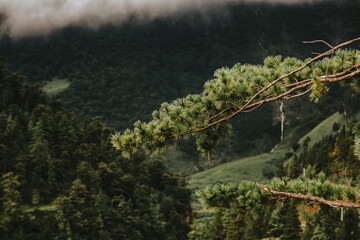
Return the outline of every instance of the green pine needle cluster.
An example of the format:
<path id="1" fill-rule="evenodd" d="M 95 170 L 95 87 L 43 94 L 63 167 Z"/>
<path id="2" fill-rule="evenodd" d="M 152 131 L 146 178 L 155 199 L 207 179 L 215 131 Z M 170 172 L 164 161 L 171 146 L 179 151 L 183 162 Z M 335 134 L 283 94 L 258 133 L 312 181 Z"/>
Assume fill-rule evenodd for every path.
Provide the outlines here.
<path id="1" fill-rule="evenodd" d="M 250 210 L 256 213 L 263 209 L 264 204 L 274 203 L 280 200 L 285 200 L 285 196 L 277 196 L 265 191 L 259 189 L 254 182 L 244 181 L 242 183 L 238 184 L 233 183 L 224 185 L 225 184 L 220 184 L 209 186 L 203 189 L 198 190 L 196 194 L 204 206 L 209 207 L 219 207 L 234 208 L 246 210 Z M 281 192 L 294 193 L 311 196 L 316 196 L 331 201 L 339 201 L 357 202 L 358 198 L 357 190 L 345 185 L 332 183 L 326 179 L 324 174 L 320 173 L 316 179 L 310 179 L 302 177 L 292 180 L 285 178 L 275 178 L 267 185 L 270 189 Z M 305 204 L 305 201 L 294 199 L 293 200 L 295 204 Z"/>
<path id="2" fill-rule="evenodd" d="M 266 58 L 263 65 L 236 64 L 231 68 L 221 68 L 216 71 L 212 80 L 207 81 L 204 85 L 204 91 L 200 94 L 195 94 L 174 100 L 170 103 L 164 102 L 159 109 L 152 113 L 153 118 L 149 123 L 135 122 L 133 130 L 128 129 L 123 132 L 112 135 L 112 143 L 116 149 L 121 151 L 123 156 L 129 158 L 134 153 L 142 149 L 146 154 L 163 153 L 175 146 L 177 140 L 191 136 L 195 137 L 198 150 L 205 156 L 209 157 L 212 150 L 230 134 L 231 128 L 227 120 L 240 112 L 250 111 L 264 103 L 279 100 L 286 100 L 311 91 L 311 96 L 315 101 L 329 90 L 320 77 L 325 75 L 329 76 L 343 72 L 360 63 L 360 52 L 356 50 L 343 50 L 339 49 L 329 58 L 324 58 L 306 65 L 309 59 L 304 61 L 289 57 L 284 59 L 280 56 Z M 277 79 L 294 71 L 305 65 L 305 67 L 272 84 Z M 355 78 L 352 82 L 355 86 L 359 87 L 359 79 Z"/>

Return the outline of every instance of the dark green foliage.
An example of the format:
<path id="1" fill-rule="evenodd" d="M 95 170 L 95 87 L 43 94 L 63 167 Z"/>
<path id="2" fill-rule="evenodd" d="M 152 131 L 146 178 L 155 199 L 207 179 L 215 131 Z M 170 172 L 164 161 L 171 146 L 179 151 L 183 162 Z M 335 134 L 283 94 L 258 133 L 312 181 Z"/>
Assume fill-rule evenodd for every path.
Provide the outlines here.
<path id="1" fill-rule="evenodd" d="M 291 158 L 287 166 L 287 176 L 292 179 L 294 179 L 298 177 L 301 171 L 301 164 L 298 157 L 295 154 L 295 156 Z"/>
<path id="2" fill-rule="evenodd" d="M 280 178 L 286 176 L 285 167 L 284 169 L 284 165 L 285 164 L 281 163 L 277 166 L 279 167 L 277 168 L 275 176 Z"/>
<path id="3" fill-rule="evenodd" d="M 360 225 L 359 215 L 358 211 L 355 209 L 345 209 L 344 212 L 343 220 L 340 224 L 338 223 L 339 230 L 337 231 L 336 235 L 336 239 L 340 240 L 342 239 L 351 240 L 355 240 L 359 238 L 360 234 L 360 228 L 359 223 Z"/>
<path id="4" fill-rule="evenodd" d="M 359 215 L 356 209 L 344 209 L 343 221 L 341 223 L 340 209 L 333 209 L 324 207 L 311 218 L 307 221 L 305 229 L 301 239 L 306 240 L 334 239 L 342 240 L 345 239 L 358 239 L 360 227 L 359 224 Z"/>
<path id="5" fill-rule="evenodd" d="M 283 231 L 281 235 L 280 236 L 280 240 L 300 240 L 301 229 L 298 214 L 296 207 L 292 206 L 289 204 L 285 204 L 284 209 L 285 207 L 284 226 Z"/>
<path id="6" fill-rule="evenodd" d="M 344 171 L 351 176 L 356 176 L 359 172 L 360 163 L 354 155 L 354 141 L 353 126 L 350 124 L 346 126 L 343 126 L 339 132 L 336 136 L 324 136 L 321 141 L 315 144 L 310 148 L 306 147 L 304 152 L 299 155 L 298 160 L 297 166 L 306 166 L 310 165 L 314 166 L 314 169 L 316 172 L 323 171 L 328 174 L 344 174 L 343 170 Z M 288 168 L 294 165 L 289 161 Z M 288 175 L 290 177 L 294 175 Z"/>
<path id="7" fill-rule="evenodd" d="M 216 209 L 215 214 L 213 214 L 211 221 L 206 224 L 201 225 L 199 224 L 193 225 L 193 230 L 189 236 L 191 240 L 196 239 L 196 235 L 200 240 L 210 239 L 225 240 L 240 240 L 244 239 L 249 240 L 258 239 L 262 239 L 266 237 L 266 233 L 268 230 L 268 224 L 272 210 L 272 206 L 266 206 L 258 215 L 254 215 L 249 212 L 246 212 L 236 208 L 222 208 Z"/>
<path id="8" fill-rule="evenodd" d="M 245 214 L 235 211 L 230 211 L 230 213 L 228 215 L 228 225 L 226 231 L 226 235 L 225 240 L 239 240 L 243 237 L 245 229 L 244 228 L 251 222 L 247 222 L 245 217 L 244 216 Z"/>
<path id="9" fill-rule="evenodd" d="M 307 221 L 305 227 L 305 228 L 302 234 L 301 239 L 304 240 L 311 240 L 314 230 L 314 226 L 315 227 L 311 221 Z"/>
<path id="10" fill-rule="evenodd" d="M 231 68 L 220 68 L 214 74 L 214 78 L 206 82 L 202 93 L 189 95 L 183 98 L 178 98 L 170 103 L 164 102 L 158 110 L 154 111 L 153 119 L 147 123 L 139 121 L 135 122 L 133 130 L 127 129 L 112 135 L 112 142 L 114 147 L 121 152 L 124 157 L 128 158 L 140 149 L 149 155 L 156 153 L 163 153 L 174 147 L 178 140 L 194 136 L 196 141 L 198 151 L 210 160 L 211 154 L 216 146 L 222 143 L 231 134 L 231 125 L 229 125 L 228 120 L 244 112 L 250 111 L 266 102 L 272 102 L 279 99 L 284 101 L 301 95 L 306 89 L 298 89 L 308 85 L 308 91 L 312 90 L 311 98 L 318 102 L 319 97 L 325 94 L 324 90 L 327 77 L 322 76 L 331 68 L 331 74 L 337 76 L 343 72 L 354 71 L 354 66 L 358 64 L 360 52 L 356 50 L 336 50 L 334 54 L 334 59 L 346 59 L 342 61 L 332 61 L 328 58 L 307 60 L 303 61 L 295 58 L 287 58 L 283 59 L 279 56 L 270 56 L 264 59 L 264 65 L 256 65 L 236 64 Z M 309 140 L 307 138 L 302 145 L 306 152 Z M 238 89 L 246 89 L 245 93 Z M 345 64 L 350 69 L 344 69 Z"/>
<path id="11" fill-rule="evenodd" d="M 325 219 L 320 219 L 316 225 L 315 226 L 311 240 L 330 240 L 332 239 L 330 235 L 332 234 L 327 230 L 329 230 L 327 226 L 329 225 L 323 220 Z"/>
<path id="12" fill-rule="evenodd" d="M 235 62 L 258 64 L 268 55 L 296 56 L 303 59 L 310 56 L 312 51 L 319 52 L 325 50 L 325 46 L 300 44 L 302 40 L 311 40 L 316 36 L 334 43 L 355 37 L 359 31 L 358 26 L 352 23 L 359 21 L 359 4 L 340 4 L 335 1 L 326 1 L 314 5 L 282 6 L 263 4 L 235 4 L 207 12 L 205 17 L 197 12 L 193 12 L 163 19 L 158 19 L 147 24 L 138 24 L 130 21 L 119 27 L 109 25 L 101 28 L 96 32 L 76 27 L 70 27 L 45 38 L 30 38 L 13 41 L 5 37 L 0 40 L 0 51 L 3 56 L 8 58 L 14 71 L 27 75 L 30 81 L 48 81 L 55 77 L 68 79 L 71 83 L 70 87 L 60 96 L 66 106 L 83 118 L 101 115 L 105 121 L 120 130 L 129 127 L 138 119 L 145 121 L 150 120 L 152 111 L 163 102 L 195 92 L 199 92 L 204 81 L 212 77 L 214 69 L 226 66 L 232 66 Z M 232 124 L 237 125 L 227 155 L 231 153 L 227 160 L 236 156 L 267 151 L 273 147 L 278 139 L 279 127 L 273 124 L 273 107 L 263 107 L 262 110 L 249 113 Z M 309 120 L 317 122 L 334 111 L 333 98 L 329 98 L 327 104 L 305 108 L 300 114 L 292 109 L 302 110 L 301 104 L 295 103 L 285 116 L 296 116 L 286 123 L 294 126 Z M 190 157 L 197 158 L 196 152 L 192 148 Z M 254 132 L 250 125 L 259 130 Z"/>
<path id="13" fill-rule="evenodd" d="M 243 216 L 244 217 L 242 220 L 245 224 L 242 237 L 241 239 L 247 240 L 258 239 L 263 239 L 266 235 L 266 234 L 269 229 L 269 221 L 271 214 L 272 207 L 270 206 L 264 206 L 264 207 L 261 212 L 257 213 L 259 214 L 254 214 L 250 212 L 246 212 Z"/>
<path id="14" fill-rule="evenodd" d="M 297 150 L 298 148 L 299 150 L 300 145 L 298 143 L 294 143 L 292 146 L 293 151 L 296 152 Z"/>
<path id="15" fill-rule="evenodd" d="M 300 235 L 301 231 L 299 218 L 298 213 L 296 207 L 289 203 L 290 202 L 285 202 L 278 206 L 272 213 L 271 218 L 269 224 L 269 236 L 277 238 L 278 236 L 282 240 L 300 239 Z"/>
<path id="16" fill-rule="evenodd" d="M 318 213 L 315 218 L 313 234 L 311 240 L 316 240 L 325 239 L 323 240 L 331 239 L 335 239 L 335 232 L 339 226 L 341 224 L 339 220 L 340 220 L 339 211 L 332 209 L 329 207 L 323 207 Z"/>
<path id="17" fill-rule="evenodd" d="M 2 99 L 0 103 L 0 172 L 1 176 L 0 201 L 0 236 L 10 240 L 25 239 L 99 239 L 103 240 L 118 239 L 172 239 L 185 239 L 190 228 L 187 219 L 191 214 L 190 199 L 190 192 L 186 187 L 186 181 L 183 176 L 170 173 L 163 159 L 148 159 L 142 154 L 134 155 L 131 160 L 120 157 L 111 147 L 109 135 L 115 131 L 103 124 L 99 118 L 84 121 L 80 123 L 74 115 L 65 110 L 57 100 L 47 97 L 36 84 L 27 84 L 16 74 L 9 73 L 6 67 L 0 63 L 0 95 Z"/>
<path id="18" fill-rule="evenodd" d="M 223 207 L 227 208 L 234 207 L 244 210 L 250 210 L 256 214 L 262 211 L 263 207 L 270 203 L 283 198 L 267 191 L 264 191 L 259 188 L 255 182 L 244 181 L 239 184 L 216 184 L 197 191 L 197 195 L 206 207 L 215 207 L 219 208 Z M 351 202 L 357 202 L 359 198 L 356 193 L 356 189 L 346 185 L 333 183 L 326 179 L 324 173 L 319 173 L 316 179 L 309 179 L 305 177 L 300 177 L 291 181 L 289 178 L 274 178 L 267 186 L 274 191 L 290 193 L 295 193 L 303 195 L 316 196 L 320 198 L 331 200 L 339 200 Z M 305 204 L 305 201 L 301 201 L 296 198 L 294 204 Z"/>
<path id="19" fill-rule="evenodd" d="M 340 128 L 340 126 L 336 121 L 333 125 L 333 129 L 334 131 L 338 131 Z"/>
<path id="20" fill-rule="evenodd" d="M 262 171 L 262 175 L 266 178 L 268 179 L 272 179 L 275 175 L 273 170 L 268 168 L 264 168 Z"/>
<path id="21" fill-rule="evenodd" d="M 108 146 L 108 136 L 114 131 L 104 126 L 97 118 L 78 125 L 76 118 L 62 109 L 58 102 L 49 99 L 43 94 L 37 94 L 38 86 L 20 84 L 11 91 L 5 86 L 0 103 L 0 143 L 1 173 L 15 172 L 16 177 L 8 177 L 12 182 L 19 181 L 19 185 L 9 190 L 4 189 L 2 201 L 9 192 L 22 194 L 22 203 L 31 206 L 31 215 L 17 221 L 20 226 L 14 231 L 2 226 L 2 231 L 14 233 L 6 238 L 52 239 L 56 231 L 58 239 L 74 238 L 79 239 L 184 239 L 189 226 L 184 220 L 189 208 L 189 195 L 183 177 L 171 174 L 167 170 L 166 165 L 159 159 L 148 160 L 142 155 L 135 155 L 129 160 L 114 156 Z M 254 27 L 238 24 L 222 19 L 221 24 L 227 25 L 222 33 L 210 25 L 199 23 L 201 31 L 195 28 L 171 32 L 173 24 L 188 29 L 187 24 L 175 22 L 168 24 L 158 20 L 151 24 L 151 31 L 142 28 L 125 26 L 119 33 L 112 26 L 102 29 L 98 38 L 82 30 L 71 28 L 59 33 L 64 36 L 56 39 L 54 44 L 40 40 L 41 50 L 36 48 L 35 41 L 4 42 L 4 51 L 17 63 L 17 68 L 29 74 L 31 78 L 41 81 L 55 76 L 66 77 L 72 82 L 71 88 L 62 95 L 67 105 L 85 117 L 102 114 L 114 126 L 122 128 L 138 118 L 148 120 L 150 111 L 157 103 L 184 95 L 194 88 L 198 91 L 200 83 L 217 67 L 248 59 L 257 64 L 265 55 L 282 53 L 286 56 L 293 53 L 292 38 L 297 36 L 313 38 L 307 27 L 299 29 L 283 24 L 288 17 L 299 19 L 298 9 L 266 8 L 248 8 L 241 5 L 229 14 L 240 21 L 256 23 Z M 269 138 L 268 142 L 255 147 L 267 150 L 276 137 L 272 123 L 272 108 L 268 108 L 265 114 L 254 114 L 234 122 L 241 126 L 234 132 L 243 139 Z M 224 232 L 215 227 L 216 233 L 212 238 L 243 239 L 261 239 L 266 231 L 265 218 L 257 218 L 246 212 L 247 225 L 236 232 L 236 226 L 242 226 L 243 222 L 233 215 L 227 219 L 221 219 Z M 234 88 L 225 85 L 207 92 L 214 95 L 216 110 L 234 97 L 237 104 L 251 93 L 243 86 L 234 87 L 241 97 L 228 91 Z M 220 135 L 229 132 L 229 128 L 224 126 L 199 136 L 197 144 L 204 154 L 222 140 Z M 245 208 L 250 207 L 259 212 L 263 206 L 256 201 L 267 199 L 249 183 L 240 190 L 251 190 L 240 201 Z M 163 105 L 169 119 L 183 121 L 185 128 L 188 123 L 179 112 L 182 102 Z M 318 29 L 327 37 L 325 26 L 331 25 L 322 20 L 322 15 L 317 10 L 301 7 L 302 12 L 307 12 L 306 19 L 321 19 Z M 209 105 L 209 101 L 204 101 L 195 94 L 191 102 L 193 112 L 188 112 L 200 122 L 204 119 L 196 112 L 202 112 L 201 104 Z M 298 223 L 294 214 L 286 222 L 292 223 L 288 231 L 284 230 L 283 239 L 298 239 L 297 230 Z M 324 148 L 310 158 L 319 160 L 318 164 L 307 161 L 319 170 L 330 165 L 323 158 L 329 150 Z M 337 140 L 337 146 L 345 153 L 339 153 L 339 157 L 350 163 L 349 141 Z M 299 174 L 300 165 L 295 156 L 288 166 L 289 177 L 294 178 Z M 327 185 L 322 182 L 310 193 L 332 198 Z M 296 181 L 292 189 L 286 181 L 274 183 L 281 190 L 297 191 L 303 186 Z M 242 141 L 236 145 L 239 156 L 255 146 L 250 141 Z M 153 148 L 149 144 L 144 150 L 166 149 L 166 144 L 172 145 L 174 141 L 163 135 L 164 141 Z M 316 92 L 312 95 L 315 99 L 328 88 L 315 82 Z M 48 214 L 39 206 L 52 206 L 56 195 L 57 212 L 52 211 Z M 357 20 L 358 16 L 356 9 L 346 6 L 346 14 Z M 330 69 L 344 65 L 339 53 Z M 275 68 L 277 57 L 267 59 L 265 63 L 269 68 Z M 240 46 L 259 50 L 247 53 L 235 51 Z M 343 107 L 343 112 L 355 112 L 356 104 Z M 331 103 L 321 110 L 318 115 L 331 113 Z M 37 56 L 26 55 L 20 50 L 23 45 Z M 164 58 L 152 51 L 177 53 Z M 229 70 L 225 68 L 217 72 L 222 83 L 228 80 L 220 74 Z M 248 127 L 248 122 L 259 129 L 260 134 L 253 133 Z M 143 133 L 144 127 L 137 121 L 135 128 L 137 133 Z M 322 226 L 319 220 L 315 233 L 321 238 Z M 261 88 L 264 84 L 262 76 L 253 80 Z M 283 89 L 276 84 L 270 91 L 279 94 Z M 169 35 L 159 38 L 159 29 L 164 29 Z M 143 46 L 137 51 L 124 51 L 133 46 Z M 149 84 L 162 87 L 154 91 L 149 91 Z M 254 21 L 243 21 L 243 12 Z M 207 49 L 216 49 L 214 56 L 206 53 Z M 127 33 L 136 36 L 137 42 L 127 37 Z M 183 126 L 176 126 L 175 132 L 180 134 Z M 22 62 L 35 62 L 40 59 L 33 67 Z M 153 112 L 153 118 L 160 118 L 160 112 Z M 152 71 L 159 68 L 166 69 L 163 73 Z M 172 79 L 171 87 L 167 87 L 167 79 Z M 229 198 L 220 199 L 226 204 L 230 203 Z M 334 19 L 342 19 L 343 14 L 335 15 Z M 281 26 L 275 31 L 267 26 Z M 61 46 L 67 46 L 70 41 L 72 46 L 66 50 Z M 268 12 L 275 12 L 277 18 L 273 18 Z M 271 177 L 271 172 L 264 171 L 264 175 Z M 338 36 L 349 38 L 347 32 Z M 172 44 L 168 39 L 176 39 L 176 44 Z M 168 130 L 166 123 L 160 131 Z M 124 152 L 127 158 L 133 152 Z M 214 45 L 208 39 L 216 39 Z M 300 50 L 302 57 L 308 54 Z M 191 18 L 190 23 L 199 22 Z M 24 93 L 16 92 L 19 87 Z M 149 96 L 157 99 L 149 101 Z M 296 61 L 289 58 L 288 63 Z M 207 39 L 202 42 L 195 39 Z M 305 153 L 309 149 L 304 145 Z M 89 45 L 92 51 L 86 50 Z"/>
<path id="22" fill-rule="evenodd" d="M 17 229 L 17 226 L 21 224 L 24 217 L 21 211 L 22 198 L 19 189 L 21 184 L 18 180 L 18 176 L 15 176 L 13 172 L 8 172 L 2 176 L 1 187 L 2 185 L 2 191 L 0 200 L 2 212 L 1 210 L 0 214 L 1 218 L 0 225 L 0 236 L 3 236 L 8 239 L 16 239 L 16 238 L 20 239 L 23 229 L 23 228 Z"/>
<path id="23" fill-rule="evenodd" d="M 224 225 L 224 216 L 225 210 L 220 208 L 216 211 L 214 216 L 212 220 L 209 225 L 208 231 L 208 235 L 209 239 L 214 240 L 221 240 L 225 239 L 226 233 L 226 228 Z"/>
<path id="24" fill-rule="evenodd" d="M 272 213 L 271 218 L 269 224 L 269 236 L 274 237 L 279 237 L 283 234 L 284 230 L 283 230 L 285 223 L 284 218 L 286 213 L 285 208 L 283 205 L 279 205 Z"/>

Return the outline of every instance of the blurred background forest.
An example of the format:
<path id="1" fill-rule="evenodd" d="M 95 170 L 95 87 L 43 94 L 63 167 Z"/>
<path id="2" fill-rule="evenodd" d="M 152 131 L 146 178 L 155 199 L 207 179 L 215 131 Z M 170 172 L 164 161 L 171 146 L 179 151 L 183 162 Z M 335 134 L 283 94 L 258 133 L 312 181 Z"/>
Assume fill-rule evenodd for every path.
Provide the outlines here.
<path id="1" fill-rule="evenodd" d="M 162 103 L 192 93 L 200 92 L 205 81 L 212 78 L 213 72 L 218 68 L 233 65 L 238 62 L 242 63 L 261 64 L 265 57 L 271 55 L 280 55 L 304 58 L 313 56 L 312 52 L 320 52 L 327 46 L 302 44 L 303 40 L 325 39 L 333 44 L 355 37 L 358 33 L 359 7 L 356 3 L 344 4 L 335 1 L 322 3 L 299 5 L 232 4 L 203 13 L 189 12 L 166 18 L 160 18 L 145 24 L 130 20 L 121 26 L 104 26 L 97 31 L 74 27 L 70 27 L 45 37 L 35 37 L 12 40 L 4 36 L 0 42 L 0 51 L 2 56 L 8 59 L 11 70 L 27 76 L 27 81 L 43 83 L 61 79 L 58 88 L 69 82 L 69 87 L 56 95 L 62 100 L 65 107 L 74 112 L 82 119 L 99 115 L 110 126 L 120 130 L 130 127 L 136 120 L 149 121 L 152 112 Z M 224 161 L 229 161 L 235 157 L 268 151 L 276 144 L 280 136 L 279 122 L 275 117 L 278 106 L 264 106 L 261 110 L 240 117 L 234 121 L 234 136 L 230 142 L 234 142 L 224 156 L 217 156 Z M 334 104 L 312 105 L 311 109 L 305 104 L 296 103 L 287 107 L 287 125 L 298 125 L 308 121 L 313 122 L 311 127 L 335 111 Z M 193 164 L 198 158 L 191 143 L 182 147 L 180 156 L 191 159 Z M 339 101 L 329 99 L 328 102 Z"/>
<path id="2" fill-rule="evenodd" d="M 233 134 L 227 143 L 218 147 L 213 165 L 209 166 L 206 160 L 200 158 L 193 143 L 181 142 L 178 148 L 162 158 L 148 159 L 141 155 L 130 161 L 120 157 L 112 150 L 108 139 L 111 133 L 131 127 L 136 120 L 149 121 L 152 112 L 163 102 L 201 91 L 205 81 L 212 78 L 215 69 L 239 63 L 262 64 L 263 59 L 270 55 L 292 56 L 304 59 L 326 49 L 326 45 L 302 44 L 303 40 L 323 39 L 334 45 L 358 36 L 360 28 L 360 4 L 355 1 L 327 1 L 312 4 L 282 5 L 234 3 L 202 13 L 192 11 L 143 23 L 131 19 L 119 26 L 107 25 L 95 30 L 78 27 L 68 27 L 46 36 L 12 39 L 5 35 L 0 40 L 0 56 L 7 60 L 1 66 L 0 97 L 0 149 L 2 182 L 0 235 L 10 239 L 114 239 L 186 239 L 193 214 L 190 205 L 190 195 L 184 175 L 192 175 L 189 189 L 217 182 L 260 179 L 265 181 L 275 176 L 297 177 L 304 167 L 310 166 L 314 175 L 322 170 L 333 175 L 335 167 L 359 169 L 351 153 L 352 136 L 349 125 L 352 119 L 359 119 L 360 96 L 347 88 L 331 87 L 328 95 L 322 98 L 318 104 L 313 103 L 306 97 L 285 103 L 285 138 L 274 154 L 257 157 L 261 162 L 251 169 L 229 167 L 232 171 L 219 170 L 224 163 L 238 162 L 244 157 L 269 152 L 280 140 L 279 104 L 275 103 L 243 115 L 232 121 L 234 127 Z M 232 212 L 202 213 L 207 222 L 193 227 L 190 237 L 200 236 L 204 239 L 255 239 L 283 234 L 284 229 L 271 232 L 270 220 L 278 217 L 269 206 L 260 220 L 242 212 L 241 217 Z M 330 239 L 346 239 L 340 233 L 347 232 L 336 226 L 324 225 L 324 220 L 336 215 L 332 210 L 326 210 L 310 221 L 307 236 L 313 236 L 317 225 L 319 234 L 332 229 Z M 313 131 L 323 121 L 329 118 L 326 131 Z M 292 213 L 291 219 L 297 219 L 297 212 L 288 211 L 286 206 L 280 211 Z M 265 227 L 259 231 L 255 229 L 260 224 Z M 317 154 L 314 146 L 323 150 Z M 206 171 L 202 171 L 213 167 L 213 172 Z M 352 215 L 358 221 L 357 212 Z"/>

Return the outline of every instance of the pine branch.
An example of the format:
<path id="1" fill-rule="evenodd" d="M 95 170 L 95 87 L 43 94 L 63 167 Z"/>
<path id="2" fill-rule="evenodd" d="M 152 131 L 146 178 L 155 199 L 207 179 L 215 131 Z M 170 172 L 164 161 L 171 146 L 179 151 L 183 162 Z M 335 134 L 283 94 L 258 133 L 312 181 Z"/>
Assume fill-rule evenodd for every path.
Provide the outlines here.
<path id="1" fill-rule="evenodd" d="M 303 41 L 303 43 L 307 44 L 311 43 L 309 44 L 318 43 L 323 43 L 332 49 L 334 48 L 334 47 L 325 41 L 323 40 L 314 40 L 312 41 Z"/>
<path id="2" fill-rule="evenodd" d="M 331 49 L 313 58 L 300 67 L 294 70 L 287 74 L 283 75 L 272 82 L 264 88 L 256 93 L 247 103 L 238 110 L 229 116 L 226 117 L 209 124 L 208 125 L 198 129 L 192 130 L 191 133 L 194 133 L 205 130 L 210 127 L 224 121 L 227 121 L 232 118 L 236 116 L 248 108 L 248 107 L 254 100 L 254 99 L 267 90 L 283 79 L 292 75 L 302 70 L 312 63 L 328 55 L 333 53 L 338 49 L 351 44 L 357 41 L 360 41 L 360 37 L 355 39 L 351 40 L 338 45 L 335 47 L 331 47 Z M 322 78 L 323 83 L 324 82 L 337 82 L 346 79 L 350 78 L 351 77 L 340 79 L 342 78 L 328 79 L 327 80 L 326 75 Z M 353 73 L 353 77 L 354 76 L 360 73 L 360 71 L 357 71 Z M 313 41 L 313 42 L 317 42 L 320 40 L 315 40 L 317 41 Z M 349 69 L 345 70 L 348 71 L 352 71 Z"/>
<path id="3" fill-rule="evenodd" d="M 324 174 L 320 173 L 317 179 L 313 180 L 301 177 L 294 180 L 274 178 L 267 187 L 254 182 L 244 181 L 239 184 L 230 183 L 230 184 L 220 184 L 209 186 L 200 190 L 196 194 L 203 205 L 209 207 L 214 207 L 237 208 L 254 211 L 261 209 L 264 204 L 269 204 L 287 199 L 300 199 L 305 201 L 301 201 L 293 202 L 297 205 L 317 204 L 326 205 L 333 207 L 360 208 L 360 203 L 358 197 L 358 190 L 346 185 L 332 183 L 326 180 Z"/>
<path id="4" fill-rule="evenodd" d="M 163 103 L 158 111 L 154 111 L 153 120 L 148 123 L 135 122 L 133 130 L 126 130 L 123 134 L 117 133 L 112 136 L 112 142 L 116 149 L 122 151 L 123 156 L 130 157 L 132 153 L 142 149 L 149 154 L 156 152 L 162 153 L 175 145 L 177 140 L 192 135 L 197 139 L 198 149 L 206 156 L 229 132 L 228 121 L 239 114 L 252 111 L 265 103 L 288 100 L 299 97 L 311 92 L 311 97 L 316 100 L 328 91 L 325 84 L 354 79 L 354 88 L 359 86 L 357 78 L 360 74 L 360 52 L 351 50 L 338 50 L 360 40 L 360 37 L 333 47 L 324 41 L 316 40 L 311 43 L 320 42 L 328 45 L 331 49 L 305 62 L 292 58 L 287 58 L 282 61 L 280 56 L 265 58 L 263 66 L 243 65 L 237 64 L 231 69 L 225 68 L 215 71 L 215 79 L 205 82 L 203 94 L 189 95 L 185 98 L 175 100 L 171 103 Z M 331 54 L 331 58 L 323 58 Z"/>
<path id="5" fill-rule="evenodd" d="M 306 195 L 294 193 L 285 192 L 277 191 L 271 189 L 263 186 L 256 182 L 256 186 L 260 189 L 264 191 L 268 192 L 274 195 L 280 196 L 284 196 L 290 198 L 294 198 L 312 201 L 312 202 L 332 206 L 330 207 L 335 207 L 354 208 L 360 208 L 360 203 L 356 203 L 341 201 L 332 201 L 319 197 Z"/>

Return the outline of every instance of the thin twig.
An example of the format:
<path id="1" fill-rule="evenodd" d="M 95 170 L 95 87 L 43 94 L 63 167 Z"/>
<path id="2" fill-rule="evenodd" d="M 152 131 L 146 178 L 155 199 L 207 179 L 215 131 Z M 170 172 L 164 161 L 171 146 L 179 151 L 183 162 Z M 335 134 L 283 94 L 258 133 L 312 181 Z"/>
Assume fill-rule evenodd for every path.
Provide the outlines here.
<path id="1" fill-rule="evenodd" d="M 306 80 L 302 80 L 302 81 L 291 84 L 285 85 L 284 84 L 283 88 L 290 88 L 295 86 L 300 85 L 306 82 L 312 81 L 312 79 L 307 79 Z"/>
<path id="2" fill-rule="evenodd" d="M 213 116 L 208 119 L 209 121 L 217 117 L 227 111 L 233 109 L 229 107 L 230 108 L 227 108 L 225 109 Z"/>
<path id="3" fill-rule="evenodd" d="M 242 108 L 240 106 L 236 104 L 231 101 L 227 101 L 237 107 L 238 109 Z"/>
<path id="4" fill-rule="evenodd" d="M 358 69 L 356 68 L 360 67 L 360 63 L 358 64 L 357 64 L 343 71 L 343 72 L 331 75 L 328 75 L 325 77 L 330 78 L 336 78 L 342 76 L 347 73 L 352 71 L 354 69 Z"/>
<path id="5" fill-rule="evenodd" d="M 310 92 L 313 88 L 314 87 L 310 87 L 309 89 L 302 93 L 298 94 L 288 97 L 284 97 L 284 99 L 288 100 L 298 97 L 305 95 Z"/>
<path id="6" fill-rule="evenodd" d="M 331 55 L 331 57 L 327 66 L 327 67 L 325 75 L 328 75 L 328 71 L 329 67 L 334 55 L 334 51 Z"/>
<path id="7" fill-rule="evenodd" d="M 212 126 L 224 121 L 228 121 L 228 120 L 242 112 L 244 110 L 248 108 L 248 107 L 254 99 L 274 85 L 281 80 L 292 75 L 297 72 L 301 71 L 313 62 L 323 57 L 333 53 L 336 50 L 340 48 L 351 44 L 357 41 L 360 41 L 360 37 L 348 41 L 338 45 L 327 51 L 311 59 L 302 66 L 294 70 L 289 73 L 282 76 L 278 78 L 258 92 L 243 106 L 238 110 L 232 114 L 227 117 L 221 119 L 209 124 L 206 126 L 202 128 L 192 130 L 190 133 L 193 133 L 201 131 L 206 129 Z M 332 82 L 334 81 L 329 81 Z"/>
<path id="8" fill-rule="evenodd" d="M 329 77 L 325 75 L 326 76 L 320 76 L 320 81 L 323 82 L 333 82 L 331 83 L 337 82 L 351 78 L 357 75 L 358 74 L 360 74 L 360 69 L 359 69 L 355 71 L 346 75 L 340 77 L 334 78 L 329 78 Z"/>
<path id="9" fill-rule="evenodd" d="M 308 44 L 319 43 L 324 43 L 325 44 L 332 49 L 334 48 L 334 47 L 325 41 L 323 40 L 315 40 L 311 41 L 303 41 L 304 44 Z"/>

